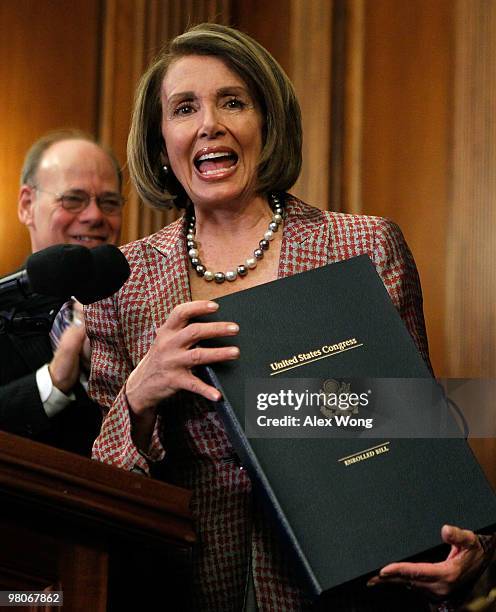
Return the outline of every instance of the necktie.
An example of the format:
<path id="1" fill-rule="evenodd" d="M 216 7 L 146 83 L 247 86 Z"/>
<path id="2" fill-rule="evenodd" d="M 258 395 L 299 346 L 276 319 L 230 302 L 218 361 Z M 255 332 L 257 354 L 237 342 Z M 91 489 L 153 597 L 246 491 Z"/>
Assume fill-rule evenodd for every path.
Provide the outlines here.
<path id="1" fill-rule="evenodd" d="M 50 340 L 54 353 L 59 345 L 61 336 L 67 327 L 71 324 L 72 320 L 73 303 L 70 299 L 62 305 L 54 320 L 50 333 Z"/>

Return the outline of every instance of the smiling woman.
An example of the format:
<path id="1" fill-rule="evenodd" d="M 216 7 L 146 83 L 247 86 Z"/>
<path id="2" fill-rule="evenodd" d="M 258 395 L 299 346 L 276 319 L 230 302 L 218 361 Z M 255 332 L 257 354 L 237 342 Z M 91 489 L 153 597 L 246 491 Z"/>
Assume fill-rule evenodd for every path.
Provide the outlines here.
<path id="1" fill-rule="evenodd" d="M 291 82 L 273 57 L 255 41 L 238 31 L 213 24 L 204 24 L 191 29 L 170 42 L 145 73 L 138 87 L 134 112 L 128 143 L 128 161 L 139 193 L 143 199 L 158 208 L 173 205 L 184 208 L 189 202 L 183 186 L 172 173 L 164 175 L 163 166 L 168 156 L 162 134 L 165 124 L 174 117 L 194 114 L 198 104 L 198 85 L 208 85 L 215 90 L 216 107 L 225 111 L 241 111 L 247 107 L 251 115 L 258 112 L 261 125 L 262 150 L 257 165 L 257 192 L 286 191 L 295 183 L 301 168 L 301 113 Z M 189 77 L 193 76 L 193 72 L 202 77 L 201 83 L 191 79 L 177 82 L 166 82 L 176 63 L 196 57 L 189 69 Z M 212 62 L 220 65 L 226 80 L 222 81 L 216 73 L 205 72 Z M 203 60 L 204 74 L 198 63 Z M 177 89 L 168 92 L 172 86 Z M 180 74 L 176 67 L 175 73 Z"/>
<path id="2" fill-rule="evenodd" d="M 290 81 L 267 50 L 238 30 L 214 24 L 201 24 L 174 39 L 143 76 L 138 89 L 128 145 L 128 161 L 132 179 L 142 199 L 157 207 L 174 205 L 186 209 L 183 217 L 155 234 L 122 248 L 132 268 L 130 279 L 116 296 L 87 308 L 87 329 L 92 343 L 91 394 L 108 413 L 94 448 L 94 458 L 120 467 L 148 473 L 160 461 L 169 481 L 193 489 L 192 507 L 200 544 L 194 549 L 191 601 L 184 609 L 218 612 L 237 610 L 303 611 L 311 604 L 292 573 L 275 530 L 268 521 L 245 471 L 233 459 L 234 451 L 214 407 L 221 393 L 195 375 L 195 366 L 238 359 L 238 347 L 198 348 L 200 340 L 237 335 L 237 322 L 198 323 L 191 320 L 218 309 L 213 298 L 361 254 L 368 254 L 425 361 L 429 362 L 420 287 L 414 262 L 398 227 L 385 219 L 319 211 L 287 193 L 298 177 L 301 164 L 301 125 L 299 107 Z M 392 566 L 369 584 L 387 581 L 417 587 L 417 592 L 366 589 L 363 584 L 336 594 L 333 610 L 425 610 L 428 605 L 423 595 L 446 595 L 461 583 L 470 581 L 482 567 L 482 548 L 475 534 L 445 529 L 444 540 L 454 545 L 449 558 L 440 568 L 432 565 Z"/>

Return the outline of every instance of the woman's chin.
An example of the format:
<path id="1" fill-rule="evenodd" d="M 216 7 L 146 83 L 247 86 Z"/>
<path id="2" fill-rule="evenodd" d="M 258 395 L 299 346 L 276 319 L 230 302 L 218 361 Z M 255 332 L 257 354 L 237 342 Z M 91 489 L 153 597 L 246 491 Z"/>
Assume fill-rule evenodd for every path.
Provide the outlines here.
<path id="1" fill-rule="evenodd" d="M 196 189 L 191 190 L 189 195 L 192 202 L 197 206 L 206 206 L 211 207 L 233 202 L 241 198 L 245 199 L 248 191 L 245 185 L 242 186 L 225 181 L 220 181 L 216 182 L 209 182 L 206 184 L 198 185 Z"/>

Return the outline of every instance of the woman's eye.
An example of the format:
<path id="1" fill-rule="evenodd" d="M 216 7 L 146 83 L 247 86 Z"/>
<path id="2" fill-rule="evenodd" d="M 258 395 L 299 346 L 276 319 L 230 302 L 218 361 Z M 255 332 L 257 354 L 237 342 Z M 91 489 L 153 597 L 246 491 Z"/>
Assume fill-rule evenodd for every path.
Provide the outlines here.
<path id="1" fill-rule="evenodd" d="M 231 109 L 240 109 L 245 107 L 246 105 L 244 102 L 236 98 L 232 98 L 226 102 L 226 106 Z"/>
<path id="2" fill-rule="evenodd" d="M 180 105 L 174 110 L 174 115 L 187 115 L 193 112 L 193 108 L 191 104 L 187 103 Z"/>

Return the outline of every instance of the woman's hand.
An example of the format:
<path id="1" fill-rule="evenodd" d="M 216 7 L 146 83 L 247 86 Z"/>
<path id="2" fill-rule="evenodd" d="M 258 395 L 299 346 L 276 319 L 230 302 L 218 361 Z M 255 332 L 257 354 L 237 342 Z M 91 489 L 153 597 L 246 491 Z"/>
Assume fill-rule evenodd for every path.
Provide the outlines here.
<path id="1" fill-rule="evenodd" d="M 211 313 L 218 309 L 218 304 L 210 301 L 195 301 L 178 305 L 171 313 L 166 323 L 159 329 L 155 340 L 145 356 L 131 374 L 126 384 L 126 395 L 133 414 L 138 421 L 142 419 L 148 420 L 147 416 L 150 412 L 154 415 L 157 404 L 162 400 L 173 395 L 179 390 L 187 390 L 217 402 L 222 396 L 217 389 L 205 383 L 193 374 L 192 370 L 195 366 L 236 359 L 239 355 L 238 347 L 207 348 L 197 347 L 199 341 L 211 338 L 237 335 L 239 329 L 236 324 L 224 322 L 200 323 L 190 323 L 190 319 Z"/>
<path id="2" fill-rule="evenodd" d="M 428 596 L 440 599 L 445 598 L 476 575 L 480 570 L 483 562 L 484 552 L 477 536 L 471 531 L 448 525 L 444 525 L 441 531 L 441 535 L 444 542 L 451 545 L 451 550 L 446 560 L 438 563 L 411 563 L 407 562 L 393 563 L 384 567 L 378 575 L 369 580 L 368 586 L 374 586 L 378 584 L 403 584 L 408 588 L 414 588 L 424 592 Z"/>

